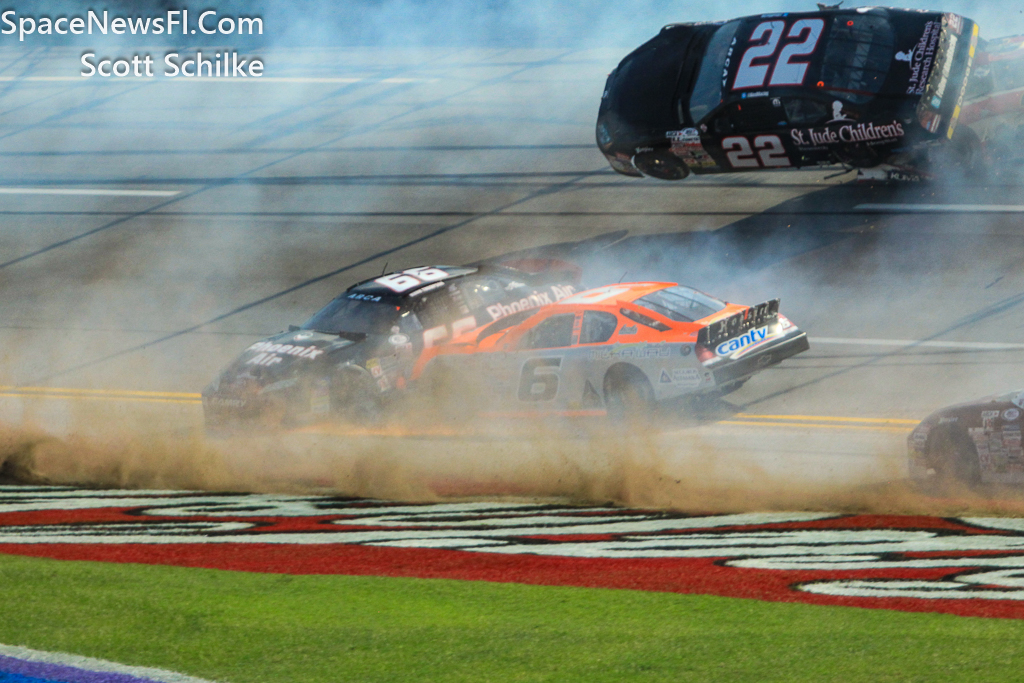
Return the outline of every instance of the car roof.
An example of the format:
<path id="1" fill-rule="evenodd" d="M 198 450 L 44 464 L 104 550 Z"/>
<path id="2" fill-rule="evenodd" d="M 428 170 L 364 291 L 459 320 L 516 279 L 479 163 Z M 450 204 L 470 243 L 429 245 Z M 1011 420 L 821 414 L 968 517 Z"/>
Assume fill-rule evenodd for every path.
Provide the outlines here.
<path id="1" fill-rule="evenodd" d="M 675 286 L 679 283 L 669 282 L 635 282 L 609 285 L 583 291 L 554 303 L 554 307 L 563 307 L 581 305 L 604 307 L 610 307 L 625 303 L 630 303 L 656 291 Z M 601 296 L 605 291 L 607 295 Z"/>
<path id="2" fill-rule="evenodd" d="M 378 277 L 360 282 L 348 288 L 345 293 L 356 293 L 379 296 L 404 298 L 428 286 L 473 274 L 480 270 L 476 267 L 438 265 L 440 266 L 428 266 L 406 269 L 385 274 Z M 411 273 L 415 277 L 415 271 L 422 271 L 428 269 L 438 269 L 448 274 L 443 278 L 428 278 L 408 287 L 403 287 L 400 292 L 392 286 L 386 284 L 387 279 Z"/>

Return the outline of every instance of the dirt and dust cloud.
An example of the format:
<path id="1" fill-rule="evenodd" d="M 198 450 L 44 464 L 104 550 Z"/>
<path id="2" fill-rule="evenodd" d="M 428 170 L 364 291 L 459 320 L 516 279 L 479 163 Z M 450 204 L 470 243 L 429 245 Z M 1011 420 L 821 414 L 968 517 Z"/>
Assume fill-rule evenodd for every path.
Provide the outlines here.
<path id="1" fill-rule="evenodd" d="M 65 424 L 66 434 L 59 437 L 39 426 L 4 426 L 0 431 L 0 481 L 102 488 L 230 491 L 336 495 L 420 502 L 499 498 L 668 509 L 694 513 L 787 510 L 956 515 L 963 514 L 1024 515 L 1024 494 L 1007 489 L 930 488 L 906 483 L 902 451 L 884 445 L 861 459 L 856 468 L 825 471 L 800 461 L 801 453 L 764 454 L 755 430 L 745 436 L 747 446 L 723 443 L 714 425 L 681 429 L 664 421 L 615 429 L 606 424 L 463 424 L 456 428 L 413 429 L 395 425 L 369 430 L 328 425 L 288 432 L 212 439 L 205 437 L 194 413 L 187 410 L 126 409 L 94 405 L 78 410 Z M 804 445 L 811 436 L 798 430 L 790 435 L 794 444 Z"/>

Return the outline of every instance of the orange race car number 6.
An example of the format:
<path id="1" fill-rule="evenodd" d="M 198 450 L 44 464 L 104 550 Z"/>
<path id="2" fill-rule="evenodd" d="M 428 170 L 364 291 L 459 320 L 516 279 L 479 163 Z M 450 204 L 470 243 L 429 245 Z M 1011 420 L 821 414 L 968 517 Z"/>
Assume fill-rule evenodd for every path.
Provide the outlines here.
<path id="1" fill-rule="evenodd" d="M 522 370 L 518 392 L 518 400 L 523 401 L 546 401 L 553 400 L 557 394 L 559 382 L 558 370 L 561 364 L 561 358 L 533 358 L 524 363 Z"/>

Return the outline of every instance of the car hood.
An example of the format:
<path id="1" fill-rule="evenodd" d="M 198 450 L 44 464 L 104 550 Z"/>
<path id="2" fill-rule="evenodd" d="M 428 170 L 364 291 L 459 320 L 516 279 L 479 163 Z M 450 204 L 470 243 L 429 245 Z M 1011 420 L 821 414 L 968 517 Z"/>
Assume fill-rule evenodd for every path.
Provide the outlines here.
<path id="1" fill-rule="evenodd" d="M 276 382 L 292 378 L 297 374 L 317 370 L 327 364 L 358 353 L 371 342 L 364 334 L 329 334 L 307 330 L 300 330 L 280 334 L 261 340 L 251 345 L 241 354 L 204 390 L 204 394 L 223 392 L 259 389 Z"/>
<path id="2" fill-rule="evenodd" d="M 922 424 L 931 424 L 942 418 L 966 409 L 979 409 L 988 404 L 1010 403 L 1024 410 L 1024 390 L 1017 390 L 1000 394 L 993 394 L 969 401 L 945 407 L 935 411 L 922 420 Z"/>
<path id="3" fill-rule="evenodd" d="M 652 134 L 680 128 L 675 104 L 680 77 L 691 50 L 703 37 L 713 32 L 717 25 L 676 25 L 667 27 L 656 36 L 626 56 L 608 77 L 599 112 L 597 127 L 598 145 L 605 150 L 615 147 L 628 147 Z"/>

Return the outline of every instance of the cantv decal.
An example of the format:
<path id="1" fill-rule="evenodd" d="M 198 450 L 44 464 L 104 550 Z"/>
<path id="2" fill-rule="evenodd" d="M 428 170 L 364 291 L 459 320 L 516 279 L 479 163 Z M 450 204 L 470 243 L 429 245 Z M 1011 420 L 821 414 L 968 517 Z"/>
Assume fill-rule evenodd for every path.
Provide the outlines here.
<path id="1" fill-rule="evenodd" d="M 739 357 L 758 347 L 764 343 L 773 339 L 778 336 L 778 333 L 774 334 L 770 333 L 770 327 L 764 327 L 752 330 L 738 337 L 723 342 L 716 347 L 716 353 L 720 356 L 727 356 L 735 354 Z"/>
<path id="2" fill-rule="evenodd" d="M 637 589 L 969 615 L 1024 618 L 1024 520 L 860 515 L 802 512 L 691 515 L 662 511 L 499 502 L 408 504 L 328 497 L 116 491 L 96 492 L 57 488 L 0 487 L 0 552 L 63 559 L 164 564 L 260 572 L 407 576 Z"/>

